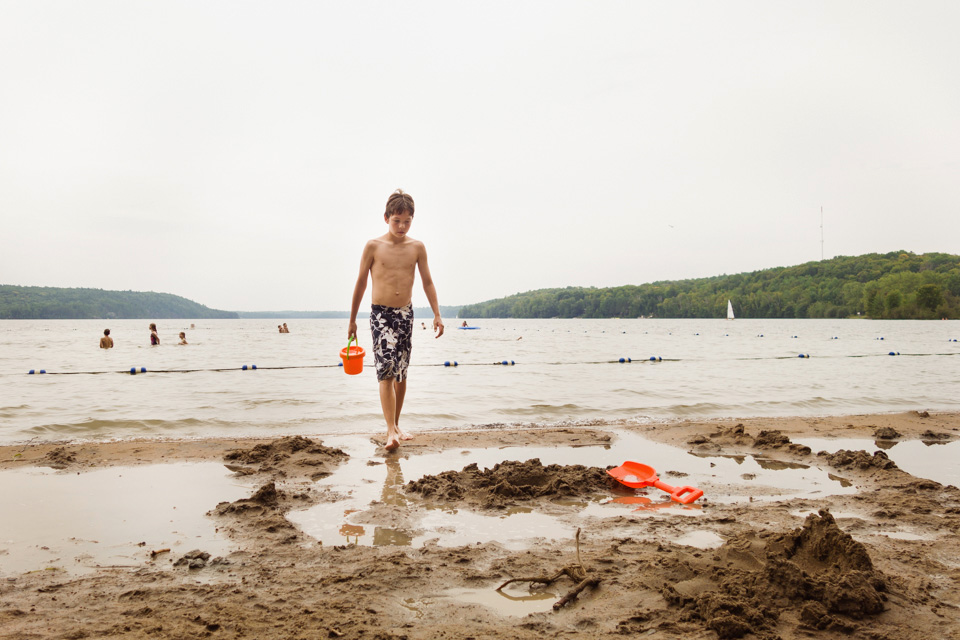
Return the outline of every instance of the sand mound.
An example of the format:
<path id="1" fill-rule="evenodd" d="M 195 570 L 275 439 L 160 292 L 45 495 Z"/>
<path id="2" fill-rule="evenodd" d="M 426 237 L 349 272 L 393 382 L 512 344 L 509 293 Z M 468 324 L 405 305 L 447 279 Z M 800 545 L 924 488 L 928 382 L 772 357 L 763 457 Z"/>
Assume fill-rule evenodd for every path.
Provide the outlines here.
<path id="1" fill-rule="evenodd" d="M 525 462 L 507 461 L 481 471 L 475 463 L 464 467 L 462 471 L 449 471 L 433 476 L 426 476 L 405 486 L 406 491 L 441 500 L 471 502 L 485 508 L 502 508 L 517 501 L 586 495 L 609 489 L 615 482 L 604 469 L 579 465 L 542 465 L 539 459 L 532 459 Z"/>
<path id="2" fill-rule="evenodd" d="M 279 477 L 290 475 L 305 475 L 314 480 L 330 475 L 332 469 L 350 456 L 341 450 L 325 446 L 319 442 L 300 436 L 282 438 L 267 444 L 259 444 L 251 449 L 239 449 L 228 452 L 224 457 L 225 461 L 235 463 L 227 467 L 242 473 L 271 473 Z M 235 467 L 237 463 L 251 466 L 246 469 Z"/>
<path id="3" fill-rule="evenodd" d="M 856 451 L 844 450 L 840 450 L 833 454 L 823 451 L 819 452 L 817 455 L 823 458 L 832 466 L 836 468 L 853 468 L 863 470 L 869 470 L 874 469 L 885 470 L 898 469 L 897 465 L 882 451 L 875 451 L 872 456 L 865 451 L 861 450 Z"/>
<path id="4" fill-rule="evenodd" d="M 840 530 L 830 512 L 809 515 L 802 528 L 770 538 L 759 553 L 751 553 L 743 540 L 731 539 L 720 551 L 720 563 L 713 566 L 711 578 L 716 587 L 693 594 L 685 594 L 666 583 L 661 591 L 668 602 L 682 608 L 690 620 L 700 620 L 722 639 L 738 638 L 750 633 L 762 638 L 775 638 L 781 610 L 799 611 L 798 622 L 802 629 L 850 632 L 856 628 L 856 620 L 883 612 L 885 579 L 874 567 L 865 547 Z"/>

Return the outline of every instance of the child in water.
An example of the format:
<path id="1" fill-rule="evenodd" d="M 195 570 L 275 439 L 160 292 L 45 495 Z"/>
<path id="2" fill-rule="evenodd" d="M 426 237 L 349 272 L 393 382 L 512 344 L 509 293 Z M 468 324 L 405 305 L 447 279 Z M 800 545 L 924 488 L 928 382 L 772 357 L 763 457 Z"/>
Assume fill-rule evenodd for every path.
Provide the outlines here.
<path id="1" fill-rule="evenodd" d="M 444 332 L 436 291 L 429 268 L 424 244 L 407 236 L 414 214 L 414 202 L 411 196 L 398 189 L 388 199 L 383 217 L 389 231 L 383 235 L 368 241 L 363 250 L 359 274 L 353 294 L 347 339 L 356 338 L 356 319 L 369 277 L 373 280 L 370 322 L 381 406 L 387 428 L 386 450 L 394 452 L 400 445 L 400 441 L 412 439 L 410 434 L 400 429 L 399 420 L 406 391 L 407 373 L 412 346 L 411 339 L 414 321 L 412 294 L 416 271 L 419 270 L 422 286 L 434 315 L 433 328 L 438 339 Z"/>

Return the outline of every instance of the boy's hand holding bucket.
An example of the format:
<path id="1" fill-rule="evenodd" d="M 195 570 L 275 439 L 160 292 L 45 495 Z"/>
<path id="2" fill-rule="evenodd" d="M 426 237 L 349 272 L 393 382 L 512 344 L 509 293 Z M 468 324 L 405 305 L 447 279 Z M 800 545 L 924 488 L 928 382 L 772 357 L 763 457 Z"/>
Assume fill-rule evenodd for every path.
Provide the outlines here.
<path id="1" fill-rule="evenodd" d="M 355 375 L 361 373 L 363 368 L 363 359 L 365 355 L 365 351 L 358 344 L 351 347 L 351 343 L 356 341 L 355 335 L 350 337 L 347 347 L 341 349 L 340 354 L 342 360 L 345 373 L 349 375 Z"/>

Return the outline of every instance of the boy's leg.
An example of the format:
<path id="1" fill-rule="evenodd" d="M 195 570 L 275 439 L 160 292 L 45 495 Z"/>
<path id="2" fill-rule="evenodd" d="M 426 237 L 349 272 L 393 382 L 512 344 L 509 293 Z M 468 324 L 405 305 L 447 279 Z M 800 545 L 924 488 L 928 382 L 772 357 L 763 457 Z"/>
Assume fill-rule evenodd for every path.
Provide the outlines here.
<path id="1" fill-rule="evenodd" d="M 406 378 L 401 382 L 395 382 L 395 396 L 396 400 L 395 405 L 395 423 L 398 433 L 400 440 L 412 440 L 414 436 L 406 432 L 399 427 L 399 422 L 404 399 L 406 390 Z"/>
<path id="2" fill-rule="evenodd" d="M 398 448 L 400 443 L 400 433 L 396 423 L 398 413 L 397 406 L 397 396 L 395 382 L 395 378 L 389 378 L 379 382 L 379 390 L 382 410 L 387 426 L 387 439 L 385 448 L 390 452 Z"/>

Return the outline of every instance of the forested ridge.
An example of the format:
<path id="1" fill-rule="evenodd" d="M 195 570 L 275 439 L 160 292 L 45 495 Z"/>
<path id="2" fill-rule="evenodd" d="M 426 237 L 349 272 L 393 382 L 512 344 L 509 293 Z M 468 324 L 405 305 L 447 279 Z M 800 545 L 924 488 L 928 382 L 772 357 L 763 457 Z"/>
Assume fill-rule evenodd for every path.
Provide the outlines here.
<path id="1" fill-rule="evenodd" d="M 605 288 L 583 287 L 538 290 L 462 307 L 460 318 L 593 318 L 616 317 L 723 318 L 726 314 L 727 299 L 731 300 L 737 318 L 832 318 L 857 316 L 880 319 L 919 319 L 960 318 L 960 256 L 942 253 L 917 254 L 901 251 L 884 254 L 868 254 L 852 257 L 840 256 L 827 260 L 730 275 Z"/>
<path id="2" fill-rule="evenodd" d="M 115 291 L 85 288 L 24 287 L 8 285 L 0 285 L 0 319 L 173 319 L 237 318 L 237 313 L 212 309 L 182 297 L 165 293 L 126 291 Z"/>

